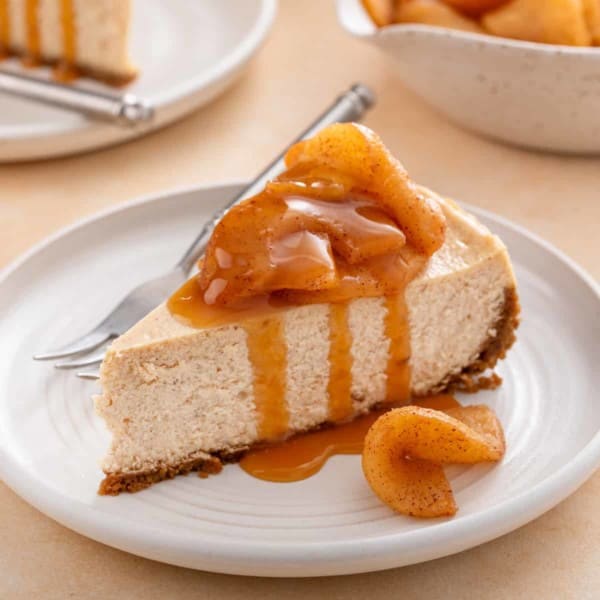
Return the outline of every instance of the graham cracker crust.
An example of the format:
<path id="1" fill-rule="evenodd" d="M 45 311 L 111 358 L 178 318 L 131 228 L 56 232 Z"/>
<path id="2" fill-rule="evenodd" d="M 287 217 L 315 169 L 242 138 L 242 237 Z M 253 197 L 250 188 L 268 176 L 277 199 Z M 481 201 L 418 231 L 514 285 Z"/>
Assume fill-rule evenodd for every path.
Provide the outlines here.
<path id="1" fill-rule="evenodd" d="M 497 362 L 505 357 L 506 353 L 516 340 L 515 331 L 519 324 L 520 306 L 516 289 L 512 287 L 505 290 L 504 310 L 494 328 L 495 333 L 485 342 L 476 360 L 457 374 L 452 375 L 424 395 L 435 393 L 449 393 L 457 391 L 468 393 L 472 393 L 485 389 L 495 389 L 503 382 L 497 374 L 483 375 L 486 371 L 493 369 Z M 149 471 L 134 473 L 109 473 L 101 483 L 98 491 L 99 495 L 117 495 L 122 492 L 137 492 L 163 480 L 171 479 L 178 475 L 186 475 L 191 472 L 197 472 L 203 478 L 221 471 L 224 463 L 237 462 L 249 448 L 241 448 L 235 451 L 225 452 L 187 460 L 175 466 L 164 465 Z M 316 429 L 322 428 L 326 424 L 321 424 Z"/>
<path id="2" fill-rule="evenodd" d="M 222 461 L 215 455 L 187 460 L 175 466 L 163 465 L 151 471 L 132 473 L 118 473 L 108 474 L 101 483 L 98 491 L 99 495 L 117 495 L 122 492 L 136 492 L 146 488 L 157 482 L 173 478 L 178 475 L 186 475 L 194 470 L 199 476 L 204 477 L 219 473 L 222 469 Z"/>

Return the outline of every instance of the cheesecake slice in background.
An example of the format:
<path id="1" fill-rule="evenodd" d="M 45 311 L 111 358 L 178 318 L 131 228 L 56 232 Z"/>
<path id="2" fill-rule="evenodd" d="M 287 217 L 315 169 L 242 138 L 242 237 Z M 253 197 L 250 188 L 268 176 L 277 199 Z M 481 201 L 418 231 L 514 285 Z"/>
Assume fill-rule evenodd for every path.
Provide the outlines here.
<path id="1" fill-rule="evenodd" d="M 57 74 L 67 80 L 79 73 L 115 84 L 127 83 L 135 77 L 136 71 L 129 59 L 128 42 L 130 23 L 130 0 L 0 0 L 0 53 L 20 55 L 31 65 L 43 63 L 58 66 Z"/>
<path id="2" fill-rule="evenodd" d="M 95 399 L 96 409 L 113 435 L 111 447 L 102 465 L 106 475 L 99 493 L 108 494 L 138 490 L 163 479 L 192 470 L 210 474 L 251 447 L 330 424 L 347 421 L 378 407 L 408 403 L 412 397 L 454 389 L 476 389 L 479 375 L 494 367 L 514 341 L 519 309 L 514 275 L 505 246 L 470 214 L 422 187 L 414 185 L 372 132 L 356 125 L 337 125 L 289 151 L 287 172 L 267 186 L 268 190 L 232 209 L 216 228 L 197 276 L 111 345 L 101 368 L 102 394 Z"/>

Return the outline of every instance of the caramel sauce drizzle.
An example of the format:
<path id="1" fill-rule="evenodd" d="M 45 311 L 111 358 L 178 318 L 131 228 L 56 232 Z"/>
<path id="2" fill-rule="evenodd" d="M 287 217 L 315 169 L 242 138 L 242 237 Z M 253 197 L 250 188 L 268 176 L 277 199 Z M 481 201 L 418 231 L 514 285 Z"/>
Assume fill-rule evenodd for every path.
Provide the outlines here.
<path id="1" fill-rule="evenodd" d="M 410 398 L 410 368 L 409 364 L 410 352 L 410 337 L 407 306 L 403 295 L 386 296 L 385 303 L 387 311 L 385 322 L 386 337 L 390 340 L 389 356 L 387 368 L 387 379 L 386 402 L 393 404 L 403 404 L 408 402 Z"/>
<path id="2" fill-rule="evenodd" d="M 10 31 L 10 18 L 9 13 L 8 0 L 0 0 L 0 61 L 7 56 L 9 52 L 11 34 Z"/>
<path id="3" fill-rule="evenodd" d="M 275 440 L 284 436 L 288 428 L 288 415 L 286 403 L 286 382 L 287 350 L 282 319 L 276 316 L 244 321 L 243 326 L 247 335 L 247 343 L 250 362 L 253 366 L 254 376 L 253 388 L 255 404 L 258 416 L 258 434 L 260 439 L 269 440 Z"/>
<path id="4" fill-rule="evenodd" d="M 77 55 L 77 36 L 73 0 L 60 0 L 61 27 L 63 38 L 63 58 L 58 62 L 53 71 L 53 75 L 56 80 L 66 83 L 72 81 L 77 78 L 79 74 L 76 67 Z"/>
<path id="5" fill-rule="evenodd" d="M 263 296 L 252 298 L 239 307 L 235 309 L 214 304 L 207 304 L 204 299 L 204 295 L 199 286 L 197 278 L 193 277 L 182 285 L 167 301 L 167 306 L 170 312 L 187 325 L 191 327 L 201 328 L 214 327 L 231 323 L 245 321 L 256 318 L 275 315 L 289 308 L 289 304 Z"/>
<path id="6" fill-rule="evenodd" d="M 330 370 L 328 386 L 329 408 L 329 419 L 334 422 L 348 419 L 354 413 L 351 394 L 351 379 L 352 357 L 351 352 L 352 338 L 348 323 L 348 304 L 344 303 L 330 304 L 329 322 L 330 330 L 330 341 L 329 360 Z"/>
<path id="7" fill-rule="evenodd" d="M 275 482 L 291 482 L 306 479 L 319 471 L 331 456 L 343 454 L 362 454 L 364 439 L 371 425 L 391 407 L 387 407 L 360 417 L 348 423 L 340 424 L 313 432 L 298 435 L 283 442 L 250 451 L 241 460 L 239 464 L 246 473 L 259 479 Z M 412 403 L 426 408 L 441 410 L 460 406 L 459 402 L 451 395 L 438 395 L 417 399 Z"/>
<path id="8" fill-rule="evenodd" d="M 26 0 L 25 9 L 26 31 L 26 37 L 27 45 L 26 54 L 23 59 L 23 65 L 31 67 L 40 65 L 40 36 L 38 20 L 38 0 Z"/>
<path id="9" fill-rule="evenodd" d="M 62 58 L 55 66 L 53 70 L 53 76 L 56 80 L 66 83 L 71 81 L 80 76 L 76 67 L 77 57 L 77 34 L 74 10 L 73 0 L 60 0 L 60 22 L 62 34 Z M 21 62 L 26 66 L 35 67 L 41 65 L 41 43 L 39 23 L 38 18 L 39 0 L 26 0 L 25 8 L 26 50 Z M 0 0 L 0 60 L 7 57 L 10 53 L 11 33 L 11 24 L 9 6 L 9 0 Z"/>
<path id="10" fill-rule="evenodd" d="M 258 419 L 258 433 L 261 440 L 275 441 L 286 435 L 288 428 L 288 415 L 285 401 L 286 385 L 287 350 L 280 313 L 295 305 L 287 299 L 267 294 L 250 297 L 234 307 L 207 303 L 206 294 L 200 285 L 198 278 L 194 277 L 185 283 L 167 302 L 169 311 L 189 326 L 203 328 L 240 322 L 247 334 L 249 358 L 254 372 L 253 388 Z M 352 335 L 348 324 L 349 301 L 329 302 L 329 378 L 328 382 L 329 422 L 342 422 L 353 417 L 354 411 L 351 393 L 352 373 Z M 385 297 L 386 314 L 385 321 L 385 332 L 390 342 L 389 357 L 386 371 L 387 377 L 386 404 L 406 404 L 410 397 L 410 344 L 407 307 L 402 293 Z M 355 427 L 346 424 L 340 435 L 345 431 L 353 432 Z M 420 262 L 414 260 L 408 268 L 417 268 Z"/>

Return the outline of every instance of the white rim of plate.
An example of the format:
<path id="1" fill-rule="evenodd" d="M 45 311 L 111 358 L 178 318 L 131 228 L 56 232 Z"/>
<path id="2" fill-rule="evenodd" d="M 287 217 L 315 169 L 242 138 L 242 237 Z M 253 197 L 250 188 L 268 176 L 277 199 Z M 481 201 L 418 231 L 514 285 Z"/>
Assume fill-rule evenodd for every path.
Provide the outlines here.
<path id="1" fill-rule="evenodd" d="M 22 477 L 20 466 L 0 443 L 0 475 L 8 486 L 23 499 L 40 511 L 59 523 L 85 536 L 113 547 L 129 551 L 132 539 L 139 545 L 147 545 L 149 540 L 163 547 L 171 547 L 198 557 L 205 556 L 213 561 L 221 559 L 227 562 L 252 558 L 253 563 L 264 561 L 283 563 L 291 561 L 305 562 L 299 558 L 298 548 L 311 550 L 302 554 L 312 562 L 334 558 L 336 562 L 357 559 L 357 552 L 372 559 L 408 549 L 414 550 L 425 547 L 434 529 L 441 549 L 439 553 L 428 551 L 424 560 L 446 556 L 492 540 L 518 528 L 551 509 L 571 494 L 590 477 L 600 465 L 600 430 L 590 441 L 565 465 L 532 488 L 488 510 L 439 523 L 433 523 L 429 527 L 387 536 L 361 540 L 360 551 L 346 541 L 324 543 L 263 542 L 211 539 L 209 549 L 204 549 L 199 536 L 180 532 L 175 533 L 149 526 L 138 527 L 132 532 L 126 519 L 112 515 L 108 518 L 100 511 L 81 505 L 82 510 L 78 512 L 70 509 L 71 500 L 58 491 Z M 0 271 L 0 286 L 14 272 L 30 259 L 64 235 L 114 214 L 181 194 L 199 192 L 222 187 L 241 187 L 246 182 L 230 181 L 216 184 L 178 188 L 158 195 L 146 195 L 81 219 L 44 239 Z M 544 249 L 576 273 L 600 301 L 600 286 L 587 272 L 560 250 L 527 229 L 489 211 L 467 204 L 462 205 L 469 211 L 487 218 L 515 231 Z"/>
<path id="2" fill-rule="evenodd" d="M 208 86 L 217 80 L 225 78 L 239 66 L 249 60 L 258 47 L 262 44 L 273 23 L 277 10 L 277 0 L 261 0 L 261 8 L 255 23 L 240 43 L 231 51 L 201 75 L 156 95 L 154 102 L 155 106 L 159 107 L 169 104 L 182 96 L 186 96 Z"/>

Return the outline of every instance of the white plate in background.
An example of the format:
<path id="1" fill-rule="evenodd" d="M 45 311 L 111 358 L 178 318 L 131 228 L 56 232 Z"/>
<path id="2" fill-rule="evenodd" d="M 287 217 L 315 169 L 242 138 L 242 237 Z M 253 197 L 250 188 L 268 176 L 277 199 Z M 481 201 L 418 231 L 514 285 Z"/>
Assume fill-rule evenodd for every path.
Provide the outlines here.
<path id="1" fill-rule="evenodd" d="M 156 108 L 156 116 L 152 126 L 136 131 L 90 119 L 76 113 L 0 93 L 0 162 L 20 161 L 53 157 L 86 151 L 118 143 L 157 129 L 182 117 L 213 99 L 235 81 L 263 41 L 271 26 L 276 12 L 276 0 L 133 0 L 131 42 L 131 56 L 140 73 L 134 82 L 122 89 L 149 100 Z M 73 85 L 91 86 L 88 82 L 82 81 Z M 92 84 L 102 89 L 107 89 L 100 84 Z M 46 69 L 38 69 L 41 75 Z"/>
<path id="2" fill-rule="evenodd" d="M 95 493 L 103 476 L 98 464 L 108 447 L 109 435 L 93 410 L 91 395 L 98 392 L 98 385 L 31 359 L 31 355 L 84 333 L 136 284 L 167 270 L 175 263 L 209 216 L 242 188 L 238 184 L 192 189 L 134 202 L 86 220 L 47 239 L 6 270 L 0 278 L 0 476 L 17 493 L 48 516 L 90 538 L 151 559 L 208 571 L 261 576 L 309 576 L 348 574 L 395 567 L 453 554 L 503 535 L 544 513 L 573 492 L 600 464 L 600 418 L 598 357 L 600 334 L 600 296 L 597 284 L 561 253 L 523 229 L 478 208 L 469 209 L 505 241 L 514 262 L 523 312 L 517 342 L 498 369 L 505 382 L 499 389 L 463 397 L 465 403 L 488 403 L 504 424 L 508 451 L 501 464 L 450 468 L 448 472 L 460 510 L 454 518 L 422 520 L 396 515 L 376 498 L 363 478 L 359 456 L 335 456 L 313 478 L 280 485 L 251 478 L 236 465 L 227 465 L 221 474 L 205 479 L 191 475 L 164 482 L 136 494 L 102 498 Z"/>

